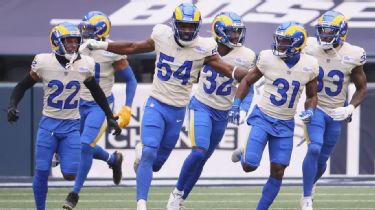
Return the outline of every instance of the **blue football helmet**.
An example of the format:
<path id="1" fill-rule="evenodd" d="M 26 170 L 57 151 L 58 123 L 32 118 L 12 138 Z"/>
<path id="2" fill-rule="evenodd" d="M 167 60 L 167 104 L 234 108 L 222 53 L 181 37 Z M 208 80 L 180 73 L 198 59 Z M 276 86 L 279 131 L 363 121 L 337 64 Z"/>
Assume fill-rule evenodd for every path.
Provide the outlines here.
<path id="1" fill-rule="evenodd" d="M 345 40 L 347 35 L 348 27 L 348 21 L 344 16 L 342 13 L 334 11 L 327 11 L 318 19 L 318 23 L 316 26 L 316 35 L 318 42 L 323 48 L 324 49 L 332 49 L 332 48 L 342 44 Z"/>
<path id="2" fill-rule="evenodd" d="M 111 23 L 107 15 L 102 12 L 98 11 L 91 11 L 86 15 L 85 15 L 78 27 L 79 27 L 80 30 L 84 39 L 88 39 L 105 40 L 109 35 L 111 27 Z"/>
<path id="3" fill-rule="evenodd" d="M 215 17 L 211 28 L 212 32 L 215 37 L 216 41 L 221 44 L 223 44 L 230 48 L 239 47 L 241 47 L 245 39 L 246 31 L 245 25 L 243 23 L 240 16 L 233 12 L 222 12 Z"/>
<path id="4" fill-rule="evenodd" d="M 186 46 L 190 45 L 197 36 L 198 34 L 201 22 L 201 14 L 197 7 L 194 5 L 190 3 L 183 3 L 178 6 L 173 13 L 172 20 L 172 24 L 174 32 L 174 36 L 177 42 L 182 45 Z"/>
<path id="5" fill-rule="evenodd" d="M 50 34 L 50 44 L 52 49 L 56 54 L 61 56 L 65 56 L 65 58 L 69 60 L 74 59 L 77 57 L 79 47 L 82 42 L 82 38 L 79 29 L 74 25 L 70 23 L 66 22 L 65 22 L 53 27 L 53 28 Z"/>
<path id="6" fill-rule="evenodd" d="M 303 26 L 303 25 L 298 22 L 293 21 L 289 21 L 283 23 L 279 25 L 275 33 L 274 34 L 274 42 L 272 45 L 272 50 L 274 55 L 279 56 L 283 58 L 288 57 L 292 57 L 301 52 L 301 51 L 305 45 L 307 40 L 307 33 Z"/>

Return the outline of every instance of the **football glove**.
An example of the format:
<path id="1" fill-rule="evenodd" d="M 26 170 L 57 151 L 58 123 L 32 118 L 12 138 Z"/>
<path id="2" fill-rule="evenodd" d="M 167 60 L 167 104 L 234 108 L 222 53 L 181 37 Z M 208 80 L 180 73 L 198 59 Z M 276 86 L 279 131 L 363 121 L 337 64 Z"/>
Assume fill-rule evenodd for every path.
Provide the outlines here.
<path id="1" fill-rule="evenodd" d="M 123 128 L 129 124 L 131 117 L 131 108 L 127 106 L 123 106 L 121 110 L 118 112 L 116 116 L 119 116 L 119 121 L 118 123 L 119 127 Z"/>
<path id="2" fill-rule="evenodd" d="M 299 116 L 302 121 L 306 124 L 310 122 L 314 114 L 314 110 L 311 108 L 306 109 L 304 112 L 303 110 Z"/>
<path id="3" fill-rule="evenodd" d="M 245 123 L 247 115 L 247 112 L 244 110 L 240 110 L 239 123 L 240 125 L 244 123 Z"/>
<path id="4" fill-rule="evenodd" d="M 94 39 L 90 39 L 86 41 L 80 46 L 79 51 L 80 52 L 81 52 L 86 48 L 90 49 L 91 50 L 107 50 L 108 46 L 108 42 L 98 41 Z"/>
<path id="5" fill-rule="evenodd" d="M 112 134 L 116 136 L 120 134 L 121 134 L 122 130 L 119 126 L 117 122 L 117 120 L 120 118 L 117 116 L 110 116 L 108 117 L 107 118 L 107 123 L 110 134 L 111 133 L 113 129 L 115 131 Z"/>
<path id="6" fill-rule="evenodd" d="M 355 107 L 351 104 L 349 104 L 349 105 L 345 107 L 341 107 L 334 109 L 331 115 L 332 119 L 336 121 L 341 121 L 346 119 L 352 114 L 355 109 Z"/>
<path id="7" fill-rule="evenodd" d="M 9 123 L 11 123 L 16 122 L 19 118 L 19 112 L 15 106 L 9 106 L 7 110 L 7 118 Z"/>
<path id="8" fill-rule="evenodd" d="M 231 109 L 228 114 L 228 121 L 233 124 L 238 125 L 239 125 L 240 115 L 240 106 L 236 105 L 233 104 Z"/>

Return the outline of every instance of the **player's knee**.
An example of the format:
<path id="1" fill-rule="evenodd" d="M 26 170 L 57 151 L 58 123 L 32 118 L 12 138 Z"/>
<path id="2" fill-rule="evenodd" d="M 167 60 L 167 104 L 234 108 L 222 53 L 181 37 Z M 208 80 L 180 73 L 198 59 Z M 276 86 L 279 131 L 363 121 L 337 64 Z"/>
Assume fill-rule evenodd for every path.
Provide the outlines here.
<path id="1" fill-rule="evenodd" d="M 320 153 L 321 149 L 321 145 L 313 143 L 311 144 L 309 144 L 308 147 L 308 155 L 310 155 L 314 157 L 318 157 Z"/>
<path id="2" fill-rule="evenodd" d="M 190 155 L 194 156 L 194 159 L 198 160 L 199 162 L 204 161 L 205 161 L 205 160 L 207 157 L 207 151 L 201 148 L 196 147 L 195 146 L 192 150 Z"/>
<path id="3" fill-rule="evenodd" d="M 144 147 L 142 153 L 141 161 L 152 162 L 156 159 L 157 155 L 157 149 L 151 147 L 145 146 Z"/>
<path id="4" fill-rule="evenodd" d="M 63 174 L 64 179 L 68 181 L 72 181 L 75 180 L 76 175 L 74 174 Z"/>
<path id="5" fill-rule="evenodd" d="M 283 177 L 286 166 L 279 164 L 275 163 L 271 163 L 271 177 L 273 177 L 273 178 L 281 180 Z"/>
<path id="6" fill-rule="evenodd" d="M 244 172 L 248 173 L 256 170 L 257 168 L 258 167 L 252 166 L 246 163 L 242 163 L 242 167 Z"/>

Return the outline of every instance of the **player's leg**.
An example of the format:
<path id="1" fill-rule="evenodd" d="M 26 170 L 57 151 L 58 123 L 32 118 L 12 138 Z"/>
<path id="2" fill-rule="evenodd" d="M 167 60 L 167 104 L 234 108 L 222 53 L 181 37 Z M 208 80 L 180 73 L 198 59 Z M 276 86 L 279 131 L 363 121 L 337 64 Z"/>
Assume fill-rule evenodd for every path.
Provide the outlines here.
<path id="1" fill-rule="evenodd" d="M 334 121 L 331 117 L 330 119 L 326 121 L 326 129 L 324 133 L 324 140 L 318 160 L 318 166 L 317 173 L 315 178 L 314 183 L 323 175 L 325 171 L 327 166 L 327 162 L 336 144 L 339 139 L 341 132 L 342 122 L 340 121 Z"/>
<path id="2" fill-rule="evenodd" d="M 46 198 L 48 190 L 48 178 L 50 171 L 52 157 L 55 152 L 57 148 L 57 140 L 54 135 L 54 134 L 46 130 L 39 128 L 38 130 L 36 144 L 35 155 L 36 163 L 32 186 L 33 186 L 34 197 L 37 210 L 44 210 L 45 206 Z"/>
<path id="3" fill-rule="evenodd" d="M 75 179 L 79 170 L 80 164 L 81 155 L 81 151 L 80 134 L 78 130 L 65 134 L 59 134 L 59 138 L 58 153 L 59 154 L 61 171 L 65 179 L 71 181 Z M 79 198 L 78 193 L 70 192 L 67 197 L 63 206 L 63 208 L 68 209 L 74 209 L 77 204 Z"/>
<path id="4" fill-rule="evenodd" d="M 305 136 L 307 143 L 307 152 L 304 159 L 302 168 L 303 174 L 303 187 L 304 197 L 311 200 L 311 195 L 313 186 L 317 172 L 319 155 L 323 144 L 323 137 L 325 129 L 325 114 L 320 109 L 316 109 L 315 113 L 310 123 L 306 125 L 305 130 Z M 306 204 L 309 205 L 311 204 Z"/>
<path id="5" fill-rule="evenodd" d="M 136 182 L 138 207 L 144 204 L 147 199 L 150 186 L 152 180 L 153 172 L 153 165 L 155 160 L 157 156 L 157 152 L 162 138 L 164 133 L 165 125 L 165 121 L 161 112 L 163 109 L 158 101 L 152 98 L 149 98 L 146 104 L 142 120 L 141 127 L 141 137 L 143 146 L 141 158 L 137 171 Z"/>
<path id="6" fill-rule="evenodd" d="M 271 173 L 262 191 L 262 195 L 257 206 L 256 210 L 266 210 L 270 207 L 274 200 L 277 196 L 281 186 L 285 168 L 289 165 L 293 146 L 293 136 L 289 137 L 277 137 L 269 136 L 269 153 L 271 165 Z"/>
<path id="7" fill-rule="evenodd" d="M 261 127 L 257 125 L 253 125 L 250 132 L 248 139 L 244 148 L 244 152 L 241 156 L 241 161 L 242 167 L 245 172 L 250 172 L 256 170 L 260 163 L 264 149 L 267 143 L 268 138 L 268 134 Z"/>
<path id="8" fill-rule="evenodd" d="M 212 120 L 212 128 L 210 138 L 210 144 L 206 153 L 206 157 L 205 157 L 204 161 L 200 162 L 200 165 L 198 165 L 192 174 L 186 182 L 184 186 L 184 195 L 181 197 L 185 200 L 188 196 L 198 180 L 203 170 L 204 166 L 207 161 L 211 156 L 217 147 L 221 140 L 225 132 L 228 122 L 227 120 L 221 121 Z"/>

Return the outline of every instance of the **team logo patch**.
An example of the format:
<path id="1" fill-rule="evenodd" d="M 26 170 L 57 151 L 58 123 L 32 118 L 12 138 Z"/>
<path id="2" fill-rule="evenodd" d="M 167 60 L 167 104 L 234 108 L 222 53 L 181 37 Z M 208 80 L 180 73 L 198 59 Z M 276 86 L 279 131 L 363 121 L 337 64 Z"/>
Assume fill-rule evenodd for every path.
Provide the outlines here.
<path id="1" fill-rule="evenodd" d="M 304 72 L 312 72 L 313 68 L 311 67 L 305 67 L 301 70 Z"/>
<path id="2" fill-rule="evenodd" d="M 354 62 L 354 58 L 351 56 L 346 55 L 344 56 L 343 56 L 342 60 L 343 58 L 343 62 L 353 63 Z"/>
<path id="3" fill-rule="evenodd" d="M 35 68 L 37 64 L 37 61 L 35 60 L 33 60 L 31 66 L 31 68 Z"/>
<path id="4" fill-rule="evenodd" d="M 197 47 L 194 47 L 194 50 L 199 53 L 204 54 L 206 51 L 207 50 L 199 46 L 195 46 Z"/>
<path id="5" fill-rule="evenodd" d="M 235 58 L 234 61 L 236 64 L 241 65 L 245 65 L 245 61 L 239 58 Z"/>
<path id="6" fill-rule="evenodd" d="M 89 68 L 87 67 L 80 67 L 79 70 L 79 72 L 88 72 L 89 70 Z"/>

